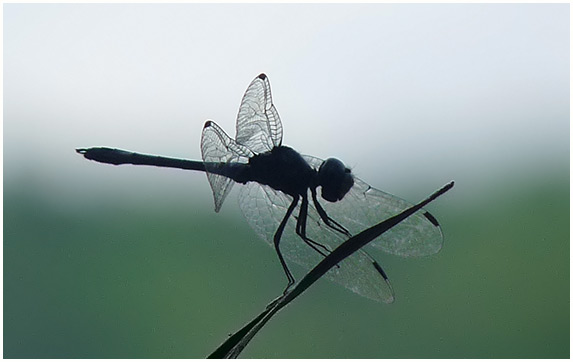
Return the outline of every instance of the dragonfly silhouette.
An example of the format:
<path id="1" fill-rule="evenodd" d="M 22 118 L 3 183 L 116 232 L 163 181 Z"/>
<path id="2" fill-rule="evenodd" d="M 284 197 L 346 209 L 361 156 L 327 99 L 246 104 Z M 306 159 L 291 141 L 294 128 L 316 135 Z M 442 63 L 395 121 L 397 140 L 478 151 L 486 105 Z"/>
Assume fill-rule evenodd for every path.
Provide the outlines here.
<path id="1" fill-rule="evenodd" d="M 327 254 L 351 236 L 412 206 L 409 202 L 371 187 L 357 177 L 339 160 L 332 158 L 324 160 L 300 154 L 292 148 L 282 145 L 283 128 L 277 111 L 272 102 L 269 80 L 265 74 L 260 74 L 249 85 L 240 105 L 236 125 L 236 136 L 234 140 L 210 119 L 204 125 L 201 142 L 203 162 L 143 154 L 103 147 L 76 149 L 87 159 L 115 165 L 124 164 L 146 165 L 205 171 L 213 192 L 216 213 L 218 212 L 234 183 L 244 184 L 239 196 L 240 207 L 249 224 L 260 237 L 274 246 L 288 282 L 285 292 L 296 282 L 283 256 L 306 267 L 313 267 Z M 438 222 L 428 211 L 420 210 L 370 243 L 368 247 L 401 256 L 423 256 L 437 253 L 441 248 L 444 239 Z M 376 300 L 391 303 L 394 299 L 394 293 L 385 271 L 365 250 L 359 250 L 330 270 L 325 276 L 358 294 Z"/>

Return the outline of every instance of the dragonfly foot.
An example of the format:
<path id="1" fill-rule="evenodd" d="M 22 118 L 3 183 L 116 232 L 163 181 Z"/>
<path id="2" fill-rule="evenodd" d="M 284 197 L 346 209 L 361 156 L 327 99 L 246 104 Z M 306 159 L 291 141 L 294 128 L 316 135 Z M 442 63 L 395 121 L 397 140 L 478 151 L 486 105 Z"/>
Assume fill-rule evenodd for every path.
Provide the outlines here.
<path id="1" fill-rule="evenodd" d="M 287 295 L 291 288 L 294 284 L 294 282 L 291 283 L 290 282 L 284 290 L 282 294 L 283 297 Z"/>
<path id="2" fill-rule="evenodd" d="M 276 298 L 268 304 L 267 303 L 266 310 L 269 310 L 273 308 L 284 296 L 285 295 L 282 295 Z"/>

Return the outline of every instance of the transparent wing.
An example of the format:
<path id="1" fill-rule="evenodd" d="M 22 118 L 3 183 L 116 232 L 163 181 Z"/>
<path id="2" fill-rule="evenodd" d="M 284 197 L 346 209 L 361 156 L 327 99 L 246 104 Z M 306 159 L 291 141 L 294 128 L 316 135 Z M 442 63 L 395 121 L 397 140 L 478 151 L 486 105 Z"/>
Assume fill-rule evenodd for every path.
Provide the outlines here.
<path id="1" fill-rule="evenodd" d="M 354 185 L 341 201 L 332 203 L 319 199 L 330 217 L 345 227 L 354 235 L 375 224 L 399 213 L 414 205 L 388 193 L 373 188 L 360 179 L 355 178 Z M 425 256 L 439 252 L 443 244 L 443 235 L 437 220 L 428 212 L 422 209 L 377 238 L 367 245 L 388 253 L 401 256 Z M 315 157 L 303 155 L 303 157 L 313 168 L 318 169 L 323 161 Z"/>
<path id="2" fill-rule="evenodd" d="M 212 121 L 207 121 L 203 129 L 201 144 L 202 158 L 205 163 L 207 177 L 213 192 L 216 213 L 220 210 L 224 200 L 230 191 L 234 183 L 232 180 L 224 176 L 215 174 L 210 171 L 209 163 L 223 163 L 244 161 L 244 159 L 253 156 L 251 152 L 243 146 L 239 145 L 226 134 L 217 124 Z"/>
<path id="3" fill-rule="evenodd" d="M 254 182 L 250 182 L 240 189 L 239 202 L 242 212 L 253 230 L 264 240 L 273 246 L 273 237 L 288 208 L 292 201 L 290 196 L 266 186 Z M 325 276 L 358 294 L 374 300 L 390 303 L 394 300 L 392 289 L 388 281 L 383 278 L 374 265 L 375 261 L 365 252 L 360 250 L 342 261 L 339 266 L 331 269 Z M 287 224 L 281 237 L 280 246 L 281 251 L 288 260 L 307 268 L 307 272 L 324 258 L 304 242 L 295 232 L 296 220 L 300 209 L 298 205 Z M 330 229 L 323 224 L 311 201 L 309 205 L 307 224 L 307 236 L 317 242 L 332 250 L 347 239 L 344 236 Z"/>
<path id="4" fill-rule="evenodd" d="M 283 132 L 281 122 L 277 111 L 272 103 L 270 84 L 265 74 L 261 74 L 254 79 L 248 87 L 242 99 L 237 119 L 236 128 L 236 142 L 248 148 L 256 154 L 269 151 L 275 146 L 281 146 Z"/>

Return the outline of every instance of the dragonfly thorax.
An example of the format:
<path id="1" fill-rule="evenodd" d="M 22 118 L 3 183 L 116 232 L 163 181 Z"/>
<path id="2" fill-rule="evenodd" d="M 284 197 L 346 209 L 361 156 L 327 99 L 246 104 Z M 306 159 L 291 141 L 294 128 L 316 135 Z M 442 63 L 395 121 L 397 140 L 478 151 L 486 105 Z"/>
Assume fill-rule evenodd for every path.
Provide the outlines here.
<path id="1" fill-rule="evenodd" d="M 291 148 L 286 146 L 277 146 L 270 151 L 253 156 L 249 159 L 250 177 L 251 180 L 271 187 L 292 196 L 301 195 L 305 194 L 309 188 L 316 188 L 318 185 L 318 174 L 298 152 Z"/>

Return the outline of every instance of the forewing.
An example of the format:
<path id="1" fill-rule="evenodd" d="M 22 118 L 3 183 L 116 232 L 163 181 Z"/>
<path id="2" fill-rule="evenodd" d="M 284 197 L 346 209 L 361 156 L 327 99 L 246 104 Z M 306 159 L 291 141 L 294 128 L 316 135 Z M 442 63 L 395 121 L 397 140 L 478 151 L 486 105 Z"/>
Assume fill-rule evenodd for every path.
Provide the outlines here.
<path id="1" fill-rule="evenodd" d="M 291 197 L 269 187 L 249 181 L 241 190 L 239 197 L 240 207 L 249 224 L 256 233 L 260 237 L 272 246 L 274 235 L 288 208 L 292 201 Z M 345 259 L 325 275 L 329 279 L 336 282 L 358 294 L 374 300 L 390 303 L 394 300 L 392 289 L 388 281 L 384 279 L 374 265 L 374 261 L 369 255 L 362 251 L 358 251 Z M 280 250 L 287 259 L 304 267 L 309 271 L 324 258 L 304 242 L 295 232 L 296 222 L 300 208 L 297 206 L 287 224 L 280 241 Z M 347 239 L 347 238 L 324 225 L 311 201 L 309 205 L 307 224 L 307 237 L 325 246 L 331 251 Z"/>
<path id="2" fill-rule="evenodd" d="M 237 143 L 245 146 L 257 154 L 269 151 L 275 146 L 281 146 L 283 132 L 281 122 L 277 111 L 272 103 L 270 84 L 265 74 L 260 74 L 251 83 L 248 87 L 242 99 L 237 119 L 235 139 Z"/>
<path id="3" fill-rule="evenodd" d="M 388 218 L 398 214 L 413 205 L 405 200 L 371 187 L 362 180 L 355 178 L 354 185 L 342 200 L 332 203 L 318 198 L 330 217 L 345 227 L 354 235 Z M 403 256 L 423 256 L 437 253 L 441 249 L 443 242 L 443 236 L 437 220 L 426 210 L 422 209 L 409 217 L 368 244 L 373 247 L 388 253 Z M 312 168 L 318 169 L 323 161 L 315 157 L 303 155 Z"/>
<path id="4" fill-rule="evenodd" d="M 212 121 L 207 121 L 203 129 L 201 144 L 202 157 L 205 164 L 207 177 L 213 192 L 216 213 L 220 210 L 224 200 L 230 191 L 234 183 L 231 179 L 211 172 L 212 170 L 209 165 L 215 163 L 219 163 L 238 162 L 253 155 L 249 150 L 237 144 L 217 125 Z"/>

